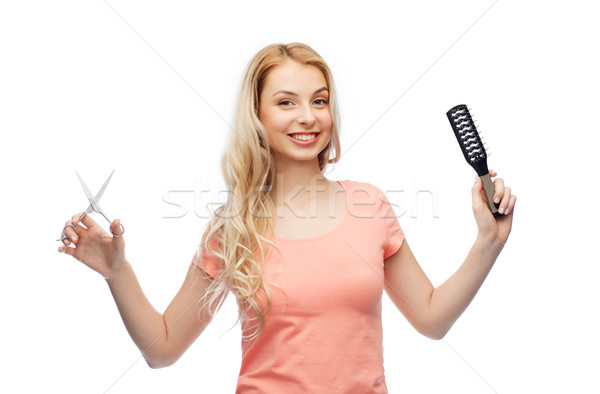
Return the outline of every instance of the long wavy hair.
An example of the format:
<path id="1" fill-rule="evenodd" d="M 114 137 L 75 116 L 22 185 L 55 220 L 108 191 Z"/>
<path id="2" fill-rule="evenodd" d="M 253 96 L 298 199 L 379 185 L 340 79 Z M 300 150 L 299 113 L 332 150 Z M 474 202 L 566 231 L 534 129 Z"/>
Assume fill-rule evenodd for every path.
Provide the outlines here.
<path id="1" fill-rule="evenodd" d="M 328 164 L 338 162 L 340 150 L 339 129 L 340 122 L 332 73 L 323 58 L 309 46 L 301 43 L 276 43 L 264 47 L 247 64 L 236 107 L 234 127 L 221 160 L 221 169 L 229 192 L 227 201 L 217 208 L 206 225 L 197 255 L 202 259 L 204 249 L 210 253 L 218 264 L 218 280 L 213 280 L 204 297 L 208 300 L 209 312 L 212 317 L 223 303 L 225 294 L 230 290 L 235 294 L 238 307 L 238 318 L 234 325 L 242 319 L 256 320 L 254 332 L 243 334 L 244 339 L 251 340 L 258 336 L 264 325 L 265 319 L 271 308 L 271 295 L 263 277 L 266 244 L 273 246 L 281 256 L 281 250 L 269 238 L 273 233 L 273 222 L 274 204 L 269 193 L 274 184 L 275 170 L 267 133 L 259 117 L 260 95 L 270 72 L 276 67 L 290 60 L 301 64 L 317 67 L 323 74 L 329 90 L 329 107 L 332 120 L 332 135 L 328 144 L 318 155 L 319 168 L 322 174 Z M 248 312 L 253 309 L 256 317 L 250 319 Z"/>

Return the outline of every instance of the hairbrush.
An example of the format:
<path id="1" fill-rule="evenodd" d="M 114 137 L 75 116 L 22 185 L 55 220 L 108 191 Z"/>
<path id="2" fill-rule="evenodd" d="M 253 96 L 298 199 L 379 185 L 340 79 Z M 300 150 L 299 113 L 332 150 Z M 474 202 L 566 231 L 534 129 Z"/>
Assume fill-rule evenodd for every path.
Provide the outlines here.
<path id="1" fill-rule="evenodd" d="M 487 164 L 487 155 L 485 149 L 470 113 L 466 105 L 462 104 L 452 108 L 446 113 L 458 142 L 461 149 L 468 164 L 475 170 L 482 181 L 486 196 L 488 208 L 496 218 L 501 216 L 493 199 L 495 192 L 495 188 L 490 176 Z"/>

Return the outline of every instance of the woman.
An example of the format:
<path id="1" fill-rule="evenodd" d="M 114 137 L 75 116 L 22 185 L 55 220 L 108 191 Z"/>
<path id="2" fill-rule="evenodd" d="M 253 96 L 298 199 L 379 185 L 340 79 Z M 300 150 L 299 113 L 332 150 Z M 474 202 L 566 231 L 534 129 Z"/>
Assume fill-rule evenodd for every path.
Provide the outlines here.
<path id="1" fill-rule="evenodd" d="M 339 161 L 338 112 L 332 75 L 325 61 L 313 50 L 302 43 L 268 45 L 249 62 L 239 95 L 234 130 L 222 161 L 222 171 L 231 195 L 212 215 L 182 286 L 163 315 L 156 311 L 145 297 L 124 252 L 125 238 L 107 234 L 88 215 L 73 229 L 82 213 L 74 215 L 63 230 L 67 237 L 60 249 L 101 274 L 107 281 L 127 329 L 152 369 L 172 365 L 204 330 L 230 291 L 236 295 L 243 334 L 242 342 L 243 358 L 236 392 L 328 392 L 387 393 L 383 365 L 381 302 L 383 289 L 409 321 L 422 334 L 437 340 L 443 337 L 476 294 L 509 236 L 516 198 L 500 178 L 495 179 L 495 199 L 503 216 L 496 220 L 488 210 L 479 177 L 472 188 L 473 210 L 479 233 L 462 266 L 443 284 L 435 289 L 416 261 L 384 193 L 372 184 L 348 180 L 333 182 L 322 176 L 327 164 Z M 120 222 L 117 218 L 111 225 L 111 231 L 119 236 Z"/>

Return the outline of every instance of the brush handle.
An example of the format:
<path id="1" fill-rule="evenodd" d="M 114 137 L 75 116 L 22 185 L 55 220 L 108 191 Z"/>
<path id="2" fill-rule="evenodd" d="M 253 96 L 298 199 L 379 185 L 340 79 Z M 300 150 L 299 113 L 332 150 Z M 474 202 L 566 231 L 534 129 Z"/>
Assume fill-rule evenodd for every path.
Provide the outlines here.
<path id="1" fill-rule="evenodd" d="M 495 187 L 493 183 L 489 174 L 490 173 L 480 176 L 480 178 L 482 181 L 484 189 L 486 195 L 487 205 L 494 217 L 499 217 L 502 215 L 498 211 L 496 206 L 493 200 L 495 192 Z"/>

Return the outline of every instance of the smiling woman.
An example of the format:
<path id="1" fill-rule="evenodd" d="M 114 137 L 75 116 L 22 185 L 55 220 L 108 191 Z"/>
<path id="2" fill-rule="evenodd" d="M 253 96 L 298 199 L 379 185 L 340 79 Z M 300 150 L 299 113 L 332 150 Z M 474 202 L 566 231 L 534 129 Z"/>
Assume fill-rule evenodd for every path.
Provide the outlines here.
<path id="1" fill-rule="evenodd" d="M 267 133 L 275 163 L 276 170 L 288 165 L 297 160 L 310 160 L 318 155 L 330 142 L 332 125 L 332 119 L 328 105 L 329 93 L 326 80 L 322 72 L 316 67 L 309 65 L 303 65 L 291 60 L 287 61 L 271 71 L 260 95 L 260 103 L 259 117 Z M 287 90 L 277 90 L 282 86 L 286 86 Z M 298 148 L 297 145 L 304 147 L 310 148 Z M 289 140 L 295 143 L 290 145 Z M 313 163 L 318 166 L 318 161 Z"/>
<path id="2" fill-rule="evenodd" d="M 237 393 L 322 392 L 387 393 L 383 362 L 381 303 L 383 290 L 420 334 L 440 340 L 469 304 L 492 267 L 510 233 L 515 197 L 500 177 L 494 181 L 497 199 L 503 216 L 497 219 L 490 214 L 479 178 L 472 188 L 473 211 L 478 229 L 477 237 L 462 266 L 441 286 L 434 288 L 412 253 L 399 222 L 385 194 L 376 185 L 350 180 L 329 181 L 323 174 L 327 165 L 340 161 L 339 119 L 332 73 L 318 53 L 304 43 L 272 44 L 259 51 L 247 65 L 237 105 L 234 127 L 220 165 L 229 191 L 228 200 L 217 208 L 207 224 L 182 287 L 163 314 L 156 311 L 145 296 L 125 254 L 125 237 L 110 236 L 86 215 L 78 226 L 81 213 L 66 222 L 64 244 L 60 249 L 104 275 L 126 327 L 150 367 L 157 368 L 173 364 L 206 328 L 230 292 L 235 296 L 242 328 L 242 362 L 237 384 Z M 111 232 L 119 234 L 120 220 L 111 223 Z"/>

